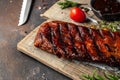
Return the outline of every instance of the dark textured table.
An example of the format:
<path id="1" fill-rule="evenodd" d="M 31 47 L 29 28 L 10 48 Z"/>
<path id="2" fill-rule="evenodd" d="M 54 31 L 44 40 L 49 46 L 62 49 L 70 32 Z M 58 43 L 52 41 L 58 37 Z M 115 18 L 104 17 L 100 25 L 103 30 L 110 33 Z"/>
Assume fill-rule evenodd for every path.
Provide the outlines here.
<path id="1" fill-rule="evenodd" d="M 0 0 L 0 80 L 70 80 L 70 79 L 57 72 L 41 63 L 30 57 L 18 51 L 16 47 L 17 43 L 21 40 L 31 31 L 45 20 L 44 18 L 40 17 L 40 13 L 41 14 L 53 4 L 58 0 L 34 0 L 34 2 L 32 4 L 31 12 L 28 20 L 27 23 L 22 26 L 17 26 L 19 18 L 19 16 L 21 8 L 22 0 Z"/>

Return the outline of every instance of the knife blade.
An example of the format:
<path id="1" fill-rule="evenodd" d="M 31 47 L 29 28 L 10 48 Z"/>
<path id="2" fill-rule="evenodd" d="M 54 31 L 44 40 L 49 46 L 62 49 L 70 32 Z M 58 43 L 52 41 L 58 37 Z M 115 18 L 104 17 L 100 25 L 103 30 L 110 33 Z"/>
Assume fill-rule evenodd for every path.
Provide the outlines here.
<path id="1" fill-rule="evenodd" d="M 19 26 L 23 25 L 25 23 L 27 19 L 29 14 L 32 1 L 33 0 L 23 0 L 21 11 L 18 25 Z"/>

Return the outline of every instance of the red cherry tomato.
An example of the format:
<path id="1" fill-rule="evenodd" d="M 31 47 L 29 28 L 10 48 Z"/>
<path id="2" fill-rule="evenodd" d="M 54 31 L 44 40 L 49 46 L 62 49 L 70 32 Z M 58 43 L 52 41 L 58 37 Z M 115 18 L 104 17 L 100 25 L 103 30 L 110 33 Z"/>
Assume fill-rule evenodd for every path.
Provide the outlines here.
<path id="1" fill-rule="evenodd" d="M 78 22 L 84 22 L 86 18 L 86 17 L 85 13 L 79 8 L 75 7 L 71 9 L 70 14 L 70 18 L 75 21 Z"/>

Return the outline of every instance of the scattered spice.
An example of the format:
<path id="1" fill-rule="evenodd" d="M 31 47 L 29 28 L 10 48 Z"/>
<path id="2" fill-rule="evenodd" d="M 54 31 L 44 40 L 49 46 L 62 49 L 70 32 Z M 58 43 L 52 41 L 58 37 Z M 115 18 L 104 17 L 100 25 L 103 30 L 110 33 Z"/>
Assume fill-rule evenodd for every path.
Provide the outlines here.
<path id="1" fill-rule="evenodd" d="M 11 3 L 14 1 L 10 0 L 10 4 Z"/>
<path id="2" fill-rule="evenodd" d="M 48 8 L 44 6 L 43 9 L 47 10 L 46 9 Z"/>
<path id="3" fill-rule="evenodd" d="M 46 74 L 44 72 L 42 75 L 42 79 L 45 80 L 49 80 L 46 78 Z"/>
<path id="4" fill-rule="evenodd" d="M 64 12 L 61 12 L 62 15 Z"/>
<path id="5" fill-rule="evenodd" d="M 48 3 L 43 3 L 42 7 L 43 6 L 48 6 Z"/>
<path id="6" fill-rule="evenodd" d="M 38 6 L 38 10 L 41 10 L 43 8 L 40 6 Z"/>
<path id="7" fill-rule="evenodd" d="M 26 31 L 20 31 L 20 35 L 25 36 L 29 33 Z"/>
<path id="8" fill-rule="evenodd" d="M 26 34 L 29 32 L 25 31 Z"/>

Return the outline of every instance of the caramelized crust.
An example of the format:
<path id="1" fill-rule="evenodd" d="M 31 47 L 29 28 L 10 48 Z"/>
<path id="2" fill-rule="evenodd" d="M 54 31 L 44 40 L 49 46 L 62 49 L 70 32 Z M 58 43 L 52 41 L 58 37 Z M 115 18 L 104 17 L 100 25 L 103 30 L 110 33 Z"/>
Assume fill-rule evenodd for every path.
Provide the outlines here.
<path id="1" fill-rule="evenodd" d="M 58 56 L 58 57 L 62 57 L 68 59 L 74 59 L 78 60 L 87 61 L 96 62 L 105 63 L 112 66 L 120 66 L 120 33 L 118 32 L 112 32 L 103 30 L 99 30 L 88 28 L 83 26 L 79 26 L 74 24 L 60 21 L 53 21 L 45 23 L 40 27 L 40 28 L 38 32 L 34 41 L 34 45 L 37 47 L 50 53 L 52 53 Z"/>

